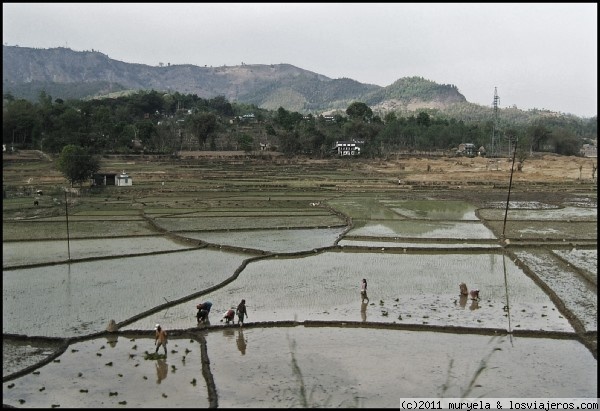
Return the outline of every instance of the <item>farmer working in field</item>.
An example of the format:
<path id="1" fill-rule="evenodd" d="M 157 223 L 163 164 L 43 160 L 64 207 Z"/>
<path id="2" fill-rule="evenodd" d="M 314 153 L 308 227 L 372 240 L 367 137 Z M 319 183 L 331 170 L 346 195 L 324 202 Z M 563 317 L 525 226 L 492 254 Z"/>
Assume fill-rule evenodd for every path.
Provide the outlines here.
<path id="1" fill-rule="evenodd" d="M 156 324 L 155 329 L 155 342 L 156 348 L 155 353 L 159 353 L 157 352 L 162 344 L 166 358 L 167 355 L 167 334 L 165 330 L 164 331 L 160 325 L 161 324 Z"/>
<path id="2" fill-rule="evenodd" d="M 248 317 L 247 312 L 245 299 L 242 299 L 240 303 L 238 305 L 236 311 L 238 318 L 238 323 L 242 328 L 244 320 L 244 315 L 246 319 Z"/>
<path id="3" fill-rule="evenodd" d="M 223 322 L 225 319 L 225 323 L 228 324 L 231 322 L 233 325 L 235 314 L 235 307 L 232 307 L 224 313 L 223 318 L 219 321 Z"/>
<path id="4" fill-rule="evenodd" d="M 204 322 L 208 322 L 208 316 L 210 312 L 212 305 L 211 301 L 207 301 L 197 305 L 196 307 L 198 310 L 196 317 L 197 317 L 197 321 L 199 324 Z"/>
<path id="5" fill-rule="evenodd" d="M 363 279 L 361 285 L 361 292 L 360 290 L 361 296 L 361 301 L 364 302 L 365 298 L 368 304 L 369 300 L 369 299 L 367 295 L 367 280 L 365 279 Z"/>

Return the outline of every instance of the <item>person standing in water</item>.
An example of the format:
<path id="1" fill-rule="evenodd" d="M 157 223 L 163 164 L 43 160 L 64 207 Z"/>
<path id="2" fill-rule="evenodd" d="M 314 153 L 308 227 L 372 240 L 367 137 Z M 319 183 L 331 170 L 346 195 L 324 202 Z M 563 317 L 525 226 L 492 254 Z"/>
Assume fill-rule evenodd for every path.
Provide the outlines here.
<path id="1" fill-rule="evenodd" d="M 158 324 L 156 324 L 155 329 L 155 342 L 156 348 L 155 353 L 159 353 L 157 352 L 162 344 L 166 358 L 167 355 L 167 334 L 165 330 Z"/>
<path id="2" fill-rule="evenodd" d="M 238 323 L 242 328 L 244 320 L 244 315 L 246 318 L 248 317 L 245 303 L 245 299 L 242 299 L 236 310 L 238 318 Z"/>
<path id="3" fill-rule="evenodd" d="M 368 304 L 369 300 L 369 299 L 367 295 L 367 280 L 363 278 L 361 285 L 361 300 L 364 304 L 365 299 L 366 300 Z"/>

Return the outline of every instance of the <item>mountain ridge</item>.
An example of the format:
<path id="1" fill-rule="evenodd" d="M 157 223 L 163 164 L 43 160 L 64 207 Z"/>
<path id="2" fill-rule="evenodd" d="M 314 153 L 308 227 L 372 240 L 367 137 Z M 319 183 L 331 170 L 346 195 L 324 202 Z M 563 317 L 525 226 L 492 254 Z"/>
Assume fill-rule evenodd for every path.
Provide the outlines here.
<path id="1" fill-rule="evenodd" d="M 397 109 L 419 108 L 444 108 L 457 103 L 469 103 L 455 85 L 441 85 L 417 76 L 401 78 L 387 87 L 363 83 L 347 78 L 335 79 L 285 63 L 277 64 L 244 64 L 236 66 L 201 67 L 190 64 L 152 66 L 115 60 L 98 51 L 76 51 L 63 47 L 44 49 L 3 45 L 3 91 L 15 97 L 36 100 L 42 89 L 55 98 L 70 99 L 83 99 L 101 96 L 112 92 L 130 90 L 151 90 L 195 94 L 203 98 L 223 96 L 230 101 L 254 105 L 274 111 L 280 106 L 290 110 L 307 113 L 346 109 L 352 101 L 364 101 L 367 105 L 384 110 L 393 107 Z"/>

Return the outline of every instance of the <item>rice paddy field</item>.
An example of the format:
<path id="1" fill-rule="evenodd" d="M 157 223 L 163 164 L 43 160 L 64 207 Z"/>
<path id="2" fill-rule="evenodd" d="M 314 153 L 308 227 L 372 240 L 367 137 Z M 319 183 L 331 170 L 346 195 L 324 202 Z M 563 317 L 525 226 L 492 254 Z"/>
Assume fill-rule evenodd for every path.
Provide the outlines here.
<path id="1" fill-rule="evenodd" d="M 66 195 L 49 164 L 10 162 L 4 165 L 3 242 L 3 405 L 22 408 L 257 407 L 398 407 L 400 398 L 597 398 L 597 185 L 527 182 L 518 180 L 508 199 L 506 172 L 497 176 L 496 188 L 463 181 L 459 183 L 399 185 L 397 176 L 345 162 L 307 164 L 281 160 L 270 164 L 241 160 L 199 160 L 182 163 L 114 161 L 104 167 L 125 168 L 134 179 L 133 187 L 108 187 Z M 222 314 L 245 298 L 249 316 L 242 325 L 221 323 Z M 168 332 L 167 356 L 154 358 L 154 325 L 158 323 Z M 214 303 L 207 323 L 197 324 L 196 305 L 204 300 Z M 459 283 L 480 291 L 478 301 L 459 294 Z M 360 280 L 368 279 L 368 301 L 360 301 Z M 44 189 L 37 207 L 31 203 L 36 189 Z"/>

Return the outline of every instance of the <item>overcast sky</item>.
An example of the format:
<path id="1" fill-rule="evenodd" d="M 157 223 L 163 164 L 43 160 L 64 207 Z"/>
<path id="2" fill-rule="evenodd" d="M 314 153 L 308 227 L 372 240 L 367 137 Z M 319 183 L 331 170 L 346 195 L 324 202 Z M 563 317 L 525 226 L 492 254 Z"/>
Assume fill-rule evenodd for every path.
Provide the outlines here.
<path id="1" fill-rule="evenodd" d="M 121 61 L 155 66 L 162 63 L 216 66 L 226 65 L 287 63 L 334 79 L 344 77 L 385 87 L 403 77 L 419 76 L 437 83 L 455 85 L 469 102 L 492 106 L 495 86 L 500 98 L 500 108 L 516 105 L 520 109 L 546 109 L 586 117 L 597 116 L 597 3 L 452 3 L 135 3 L 3 3 L 3 45 L 43 48 L 67 47 L 77 51 L 95 50 Z"/>

